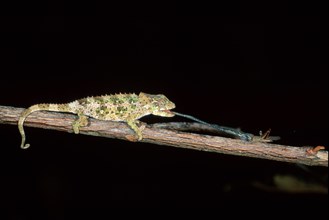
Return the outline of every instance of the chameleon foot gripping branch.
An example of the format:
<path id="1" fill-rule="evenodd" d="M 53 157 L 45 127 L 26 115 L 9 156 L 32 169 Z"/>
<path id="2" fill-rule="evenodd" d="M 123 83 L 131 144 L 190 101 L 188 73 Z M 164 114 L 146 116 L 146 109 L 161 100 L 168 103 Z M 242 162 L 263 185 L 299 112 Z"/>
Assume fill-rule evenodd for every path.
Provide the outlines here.
<path id="1" fill-rule="evenodd" d="M 137 125 L 138 119 L 147 115 L 155 115 L 163 117 L 172 117 L 176 115 L 169 110 L 175 108 L 175 104 L 162 94 L 154 95 L 141 92 L 137 95 L 133 93 L 127 94 L 117 94 L 83 98 L 69 103 L 61 104 L 37 104 L 30 107 L 21 114 L 18 124 L 18 128 L 22 138 L 21 146 L 22 150 L 27 148 L 31 145 L 25 143 L 26 138 L 23 126 L 25 120 L 32 112 L 44 110 L 44 111 L 63 112 L 72 113 L 78 115 L 78 118 L 72 125 L 75 134 L 79 134 L 79 128 L 88 124 L 88 117 L 106 121 L 121 121 L 126 122 L 131 129 L 135 132 L 138 140 L 142 140 L 142 132 Z"/>

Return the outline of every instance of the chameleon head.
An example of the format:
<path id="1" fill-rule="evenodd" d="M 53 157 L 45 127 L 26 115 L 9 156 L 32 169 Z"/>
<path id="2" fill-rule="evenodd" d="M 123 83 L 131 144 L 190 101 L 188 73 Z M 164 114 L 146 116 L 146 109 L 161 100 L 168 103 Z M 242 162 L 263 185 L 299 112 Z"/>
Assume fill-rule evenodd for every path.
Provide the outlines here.
<path id="1" fill-rule="evenodd" d="M 166 96 L 162 95 L 163 94 L 154 95 L 143 93 L 142 92 L 138 95 L 144 99 L 148 100 L 147 103 L 148 103 L 147 106 L 150 110 L 151 112 L 151 114 L 164 117 L 172 117 L 176 115 L 172 112 L 170 110 L 175 108 L 175 104 L 169 100 Z"/>

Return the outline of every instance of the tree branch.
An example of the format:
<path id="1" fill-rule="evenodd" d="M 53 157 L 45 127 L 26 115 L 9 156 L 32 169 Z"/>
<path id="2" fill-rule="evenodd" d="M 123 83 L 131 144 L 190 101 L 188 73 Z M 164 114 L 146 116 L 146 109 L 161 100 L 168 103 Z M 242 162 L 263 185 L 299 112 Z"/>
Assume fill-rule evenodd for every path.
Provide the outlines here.
<path id="1" fill-rule="evenodd" d="M 323 166 L 328 167 L 328 151 L 324 150 L 322 146 L 308 147 L 300 147 L 267 143 L 255 141 L 244 141 L 216 136 L 206 135 L 187 132 L 187 130 L 201 130 L 206 128 L 198 123 L 174 122 L 176 123 L 163 123 L 147 125 L 143 131 L 143 138 L 142 142 L 204 151 L 234 155 L 251 157 L 286 162 L 303 164 L 311 166 Z M 24 124 L 26 126 L 57 130 L 61 131 L 72 132 L 72 122 L 76 119 L 75 115 L 64 113 L 41 111 L 32 113 L 26 120 Z M 133 131 L 124 123 L 119 122 L 103 121 L 90 118 L 90 124 L 80 129 L 81 134 L 97 136 L 127 140 L 131 140 L 134 135 Z M 17 125 L 18 118 L 24 109 L 4 106 L 0 106 L 0 123 Z"/>

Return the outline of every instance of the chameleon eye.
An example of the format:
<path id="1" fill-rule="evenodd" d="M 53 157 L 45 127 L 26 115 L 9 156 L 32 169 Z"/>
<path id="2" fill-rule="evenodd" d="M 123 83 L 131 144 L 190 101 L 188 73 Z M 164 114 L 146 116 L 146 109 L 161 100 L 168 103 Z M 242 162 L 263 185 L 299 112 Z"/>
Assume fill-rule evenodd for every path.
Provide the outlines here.
<path id="1" fill-rule="evenodd" d="M 153 101 L 152 104 L 157 107 L 159 107 L 159 102 L 155 101 Z"/>

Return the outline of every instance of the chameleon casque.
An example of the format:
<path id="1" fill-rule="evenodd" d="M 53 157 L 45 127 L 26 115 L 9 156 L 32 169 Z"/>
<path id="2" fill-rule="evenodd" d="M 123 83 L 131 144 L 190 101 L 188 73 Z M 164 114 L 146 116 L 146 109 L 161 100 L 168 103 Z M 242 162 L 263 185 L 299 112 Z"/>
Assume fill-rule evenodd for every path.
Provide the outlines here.
<path id="1" fill-rule="evenodd" d="M 142 131 L 137 125 L 139 117 L 140 118 L 147 115 L 155 115 L 165 117 L 172 117 L 176 115 L 171 111 L 176 105 L 165 96 L 161 94 L 154 95 L 141 92 L 138 95 L 133 93 L 127 94 L 119 94 L 89 97 L 77 100 L 69 103 L 61 104 L 39 104 L 33 105 L 25 110 L 21 115 L 18 122 L 18 128 L 22 138 L 21 146 L 22 150 L 27 148 L 31 145 L 25 143 L 26 138 L 23 126 L 24 122 L 28 115 L 36 111 L 41 111 L 41 110 L 57 112 L 66 112 L 78 115 L 78 119 L 73 122 L 72 126 L 75 134 L 79 134 L 79 128 L 88 125 L 88 117 L 106 121 L 121 121 L 126 122 L 131 129 L 136 133 L 138 140 L 142 140 Z"/>

